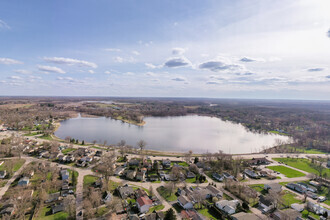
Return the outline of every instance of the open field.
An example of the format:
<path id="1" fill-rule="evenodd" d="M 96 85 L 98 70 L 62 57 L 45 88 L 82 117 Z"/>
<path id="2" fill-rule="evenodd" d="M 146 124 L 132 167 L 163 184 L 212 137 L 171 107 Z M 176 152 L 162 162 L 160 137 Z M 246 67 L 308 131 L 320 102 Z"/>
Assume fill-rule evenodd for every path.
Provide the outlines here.
<path id="1" fill-rule="evenodd" d="M 313 165 L 310 160 L 306 159 L 298 158 L 273 158 L 273 160 L 280 162 L 282 162 L 288 165 L 293 167 L 310 173 L 315 173 L 313 174 L 319 175 L 319 171 L 313 167 Z M 328 169 L 323 169 L 322 174 L 322 175 L 326 174 L 329 178 L 330 176 L 330 170 Z"/>
<path id="2" fill-rule="evenodd" d="M 38 217 L 34 218 L 36 220 L 63 220 L 67 219 L 68 215 L 68 214 L 64 212 L 60 212 L 53 214 L 51 214 L 51 208 L 49 207 L 43 207 L 40 211 Z"/>
<path id="3" fill-rule="evenodd" d="M 284 175 L 288 177 L 288 178 L 301 177 L 306 175 L 303 173 L 292 169 L 284 166 L 267 166 L 267 168 L 273 170 L 277 172 L 279 172 Z"/>

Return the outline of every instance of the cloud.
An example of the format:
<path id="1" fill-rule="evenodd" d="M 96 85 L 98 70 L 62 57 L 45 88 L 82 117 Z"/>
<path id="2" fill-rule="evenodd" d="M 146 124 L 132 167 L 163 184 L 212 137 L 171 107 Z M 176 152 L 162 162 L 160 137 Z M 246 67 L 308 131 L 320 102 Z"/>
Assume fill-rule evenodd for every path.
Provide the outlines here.
<path id="1" fill-rule="evenodd" d="M 0 58 L 0 64 L 4 64 L 8 65 L 15 64 L 22 64 L 23 62 L 16 60 L 8 58 Z"/>
<path id="2" fill-rule="evenodd" d="M 206 84 L 213 85 L 218 85 L 222 83 L 214 81 L 213 81 L 210 81 L 206 82 Z"/>
<path id="3" fill-rule="evenodd" d="M 47 62 L 58 64 L 73 65 L 77 65 L 87 67 L 96 68 L 98 67 L 97 64 L 96 64 L 92 62 L 81 60 L 69 58 L 57 57 L 46 57 L 43 59 Z"/>
<path id="4" fill-rule="evenodd" d="M 155 65 L 150 63 L 145 63 L 145 65 L 147 68 L 154 69 L 159 67 Z"/>
<path id="5" fill-rule="evenodd" d="M 124 62 L 124 59 L 121 57 L 118 56 L 114 58 L 114 61 L 118 63 L 120 63 Z"/>
<path id="6" fill-rule="evenodd" d="M 65 80 L 71 81 L 75 80 L 71 77 L 58 77 L 55 79 L 60 80 Z"/>
<path id="7" fill-rule="evenodd" d="M 111 72 L 110 71 L 106 71 L 103 73 L 107 74 L 111 74 Z"/>
<path id="8" fill-rule="evenodd" d="M 121 52 L 121 49 L 115 48 L 107 48 L 103 50 L 106 50 L 104 51 L 113 52 Z"/>
<path id="9" fill-rule="evenodd" d="M 52 72 L 55 73 L 65 74 L 66 72 L 61 69 L 57 67 L 51 66 L 38 65 L 37 68 L 38 66 L 38 70 L 39 70 L 46 73 Z"/>
<path id="10" fill-rule="evenodd" d="M 27 70 L 22 69 L 18 69 L 14 71 L 17 73 L 24 74 L 31 74 L 31 72 Z"/>
<path id="11" fill-rule="evenodd" d="M 95 74 L 95 71 L 93 70 L 89 70 L 87 71 L 91 74 Z"/>
<path id="12" fill-rule="evenodd" d="M 317 72 L 322 71 L 325 69 L 323 68 L 311 68 L 306 71 L 311 72 Z"/>
<path id="13" fill-rule="evenodd" d="M 330 39 L 330 28 L 327 33 L 327 35 Z"/>
<path id="14" fill-rule="evenodd" d="M 181 67 L 191 65 L 191 63 L 187 58 L 183 57 L 174 57 L 169 59 L 165 62 L 164 66 L 172 68 Z"/>
<path id="15" fill-rule="evenodd" d="M 136 55 L 140 55 L 140 53 L 139 52 L 134 50 L 133 52 L 132 50 L 132 54 Z"/>
<path id="16" fill-rule="evenodd" d="M 242 62 L 255 62 L 260 61 L 258 62 L 266 61 L 264 59 L 260 58 L 254 58 L 248 57 L 244 57 L 239 60 Z"/>
<path id="17" fill-rule="evenodd" d="M 233 64 L 228 60 L 221 58 L 220 60 L 220 58 L 217 60 L 211 60 L 200 64 L 199 67 L 201 69 L 207 69 L 216 72 L 229 70 L 230 71 L 244 71 L 245 69 L 245 67 L 241 65 L 237 64 Z"/>
<path id="18" fill-rule="evenodd" d="M 325 77 L 330 79 L 330 75 L 327 76 Z"/>
<path id="19" fill-rule="evenodd" d="M 149 76 L 158 76 L 154 73 L 152 72 L 148 72 L 144 75 Z"/>
<path id="20" fill-rule="evenodd" d="M 0 20 L 0 30 L 1 28 L 6 29 L 10 29 L 10 27 L 7 23 L 2 20 Z"/>
<path id="21" fill-rule="evenodd" d="M 23 79 L 19 76 L 11 76 L 7 78 L 15 80 L 19 80 Z"/>
<path id="22" fill-rule="evenodd" d="M 185 81 L 187 80 L 183 77 L 175 77 L 177 78 L 173 78 L 170 80 L 177 81 Z"/>
<path id="23" fill-rule="evenodd" d="M 172 50 L 172 54 L 175 55 L 180 55 L 184 54 L 186 50 L 183 48 L 173 48 Z"/>
<path id="24" fill-rule="evenodd" d="M 134 76 L 136 74 L 132 72 L 127 72 L 125 73 L 124 74 L 124 75 L 129 76 Z"/>

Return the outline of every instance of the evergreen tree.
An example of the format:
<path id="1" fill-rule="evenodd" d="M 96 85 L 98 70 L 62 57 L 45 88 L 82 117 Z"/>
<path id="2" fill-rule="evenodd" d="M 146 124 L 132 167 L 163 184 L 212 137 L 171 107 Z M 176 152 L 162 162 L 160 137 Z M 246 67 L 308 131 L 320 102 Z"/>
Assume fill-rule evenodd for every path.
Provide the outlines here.
<path id="1" fill-rule="evenodd" d="M 171 207 L 166 213 L 164 220 L 176 220 L 176 215 L 175 217 L 174 211 Z"/>

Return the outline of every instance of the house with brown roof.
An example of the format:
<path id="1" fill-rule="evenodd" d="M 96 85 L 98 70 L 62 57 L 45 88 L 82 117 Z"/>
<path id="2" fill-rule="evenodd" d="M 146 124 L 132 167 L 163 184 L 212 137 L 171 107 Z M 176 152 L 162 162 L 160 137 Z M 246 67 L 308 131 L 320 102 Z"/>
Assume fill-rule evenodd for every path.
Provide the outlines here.
<path id="1" fill-rule="evenodd" d="M 136 203 L 138 208 L 140 212 L 140 213 L 144 213 L 148 212 L 150 207 L 152 206 L 152 200 L 151 200 L 146 196 L 141 197 L 137 198 Z"/>

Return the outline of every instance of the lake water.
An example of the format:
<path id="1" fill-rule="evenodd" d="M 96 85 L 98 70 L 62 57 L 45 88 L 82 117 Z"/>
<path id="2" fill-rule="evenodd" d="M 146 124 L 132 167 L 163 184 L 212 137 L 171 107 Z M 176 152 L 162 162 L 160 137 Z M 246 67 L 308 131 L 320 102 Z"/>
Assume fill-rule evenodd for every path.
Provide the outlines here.
<path id="1" fill-rule="evenodd" d="M 141 139 L 147 142 L 147 149 L 167 151 L 184 152 L 191 150 L 196 153 L 213 152 L 220 150 L 225 152 L 234 154 L 259 152 L 263 146 L 273 146 L 276 139 L 288 140 L 288 137 L 271 134 L 260 134 L 251 132 L 245 129 L 242 125 L 224 121 L 218 118 L 204 116 L 191 115 L 187 116 L 163 117 L 148 117 L 144 118 L 146 124 L 142 126 L 133 125 L 109 118 L 102 117 L 98 118 L 84 118 L 82 117 L 74 118 L 61 122 L 61 126 L 54 134 L 63 139 L 68 136 L 73 138 L 90 142 L 96 141 L 101 144 L 106 140 L 108 144 L 116 144 L 121 140 L 125 140 L 127 144 L 134 146 Z"/>

